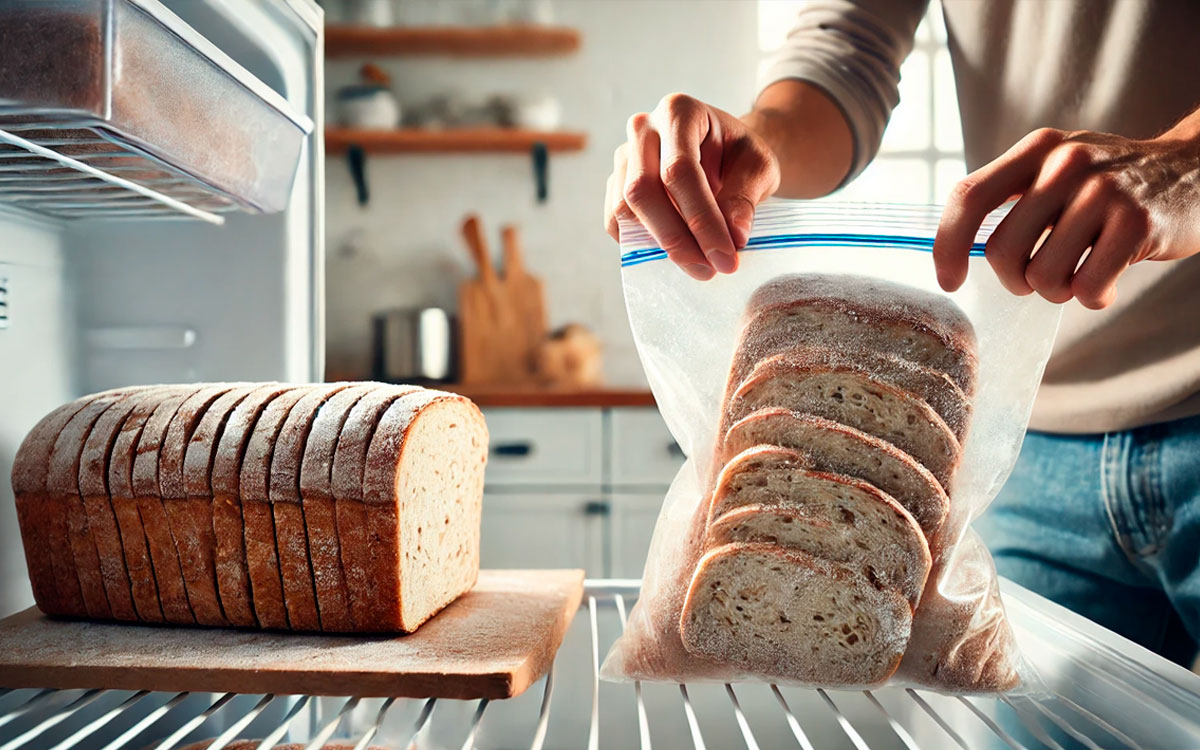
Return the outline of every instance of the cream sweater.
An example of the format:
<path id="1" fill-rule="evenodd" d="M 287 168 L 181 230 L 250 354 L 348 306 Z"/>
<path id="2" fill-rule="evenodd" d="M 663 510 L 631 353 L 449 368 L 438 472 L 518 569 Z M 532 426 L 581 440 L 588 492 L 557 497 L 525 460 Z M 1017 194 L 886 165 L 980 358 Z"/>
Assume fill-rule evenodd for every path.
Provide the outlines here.
<path id="1" fill-rule="evenodd" d="M 1200 105 L 1200 3 L 1190 0 L 942 0 L 960 107 L 967 166 L 973 170 L 999 155 L 1028 132 L 1040 127 L 1093 130 L 1143 139 L 1158 134 Z M 1140 262 L 1121 276 L 1116 304 L 1102 311 L 1090 311 L 1073 301 L 1065 305 L 1061 328 L 1034 407 L 1031 429 L 1068 433 L 1107 432 L 1200 414 L 1200 255 L 1181 262 Z M 767 63 L 762 87 L 783 79 L 805 79 L 829 93 L 846 115 L 855 137 L 854 176 L 874 157 L 898 95 L 899 65 L 911 50 L 913 34 L 926 8 L 926 0 L 814 0 L 803 9 L 786 45 Z"/>

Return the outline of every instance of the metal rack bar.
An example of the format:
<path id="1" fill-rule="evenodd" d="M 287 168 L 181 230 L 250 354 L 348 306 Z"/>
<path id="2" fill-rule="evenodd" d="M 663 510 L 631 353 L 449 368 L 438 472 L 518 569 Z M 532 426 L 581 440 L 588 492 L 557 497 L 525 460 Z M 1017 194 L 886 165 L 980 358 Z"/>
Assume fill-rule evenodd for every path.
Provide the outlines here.
<path id="1" fill-rule="evenodd" d="M 910 697 L 925 713 L 929 715 L 940 728 L 945 731 L 950 738 L 963 750 L 972 750 L 962 737 L 920 696 L 912 688 L 907 688 L 905 691 Z"/>
<path id="2" fill-rule="evenodd" d="M 271 750 L 278 741 L 284 737 L 288 730 L 291 723 L 294 719 L 311 701 L 311 696 L 303 696 L 297 700 L 279 723 L 263 740 L 259 745 L 259 750 Z"/>
<path id="3" fill-rule="evenodd" d="M 957 696 L 957 700 L 966 707 L 995 734 L 1006 744 L 1013 750 L 1030 750 L 1019 742 L 982 711 L 971 701 L 964 696 Z"/>
<path id="4" fill-rule="evenodd" d="M 1084 745 L 1087 750 L 1103 750 L 1093 740 L 1082 733 L 1063 718 L 1051 710 L 1040 701 L 1033 701 L 1032 704 L 1035 708 L 1053 723 L 1077 741 Z"/>
<path id="5" fill-rule="evenodd" d="M 436 705 L 437 699 L 431 698 L 426 700 L 416 720 L 410 730 L 408 738 L 399 745 L 407 748 L 416 742 L 417 737 L 419 736 L 426 725 Z"/>
<path id="6" fill-rule="evenodd" d="M 322 727 L 309 743 L 305 746 L 305 750 L 320 750 L 328 739 L 333 735 L 345 714 L 354 709 L 360 701 L 360 697 L 351 697 L 344 703 L 342 707 L 336 715 Z"/>
<path id="7" fill-rule="evenodd" d="M 61 742 L 55 745 L 51 750 L 66 750 L 76 745 L 82 740 L 89 736 L 151 693 L 150 691 L 142 690 L 130 696 L 124 701 L 99 717 L 86 725 Z"/>
<path id="8" fill-rule="evenodd" d="M 219 710 L 237 695 L 233 693 L 226 693 L 215 701 L 204 711 L 186 722 L 173 733 L 156 746 L 156 750 L 170 750 L 182 740 L 188 734 L 205 721 L 214 713 Z"/>
<path id="9" fill-rule="evenodd" d="M 921 750 L 915 741 L 899 721 L 894 717 L 887 710 L 871 691 L 864 689 L 863 694 L 868 700 L 881 714 L 898 737 L 908 750 Z"/>
<path id="10" fill-rule="evenodd" d="M 1058 696 L 1058 700 L 1093 724 L 1099 727 L 1112 736 L 1130 750 L 1142 750 L 1142 747 L 1110 723 L 1065 696 Z"/>
<path id="11" fill-rule="evenodd" d="M 855 746 L 857 750 L 871 750 L 865 741 L 849 721 L 838 708 L 832 699 L 825 690 L 817 688 L 817 692 L 824 701 L 827 706 L 833 713 L 840 727 Z"/>
<path id="12" fill-rule="evenodd" d="M 788 725 L 799 744 L 803 750 L 816 750 L 813 746 L 778 687 L 772 683 L 771 688 L 779 704 L 784 712 Z"/>
<path id="13" fill-rule="evenodd" d="M 489 700 L 485 698 L 480 700 L 476 710 L 473 715 L 468 734 L 462 746 L 462 750 L 472 750 L 479 725 L 486 709 L 489 704 Z M 354 750 L 362 750 L 362 748 L 357 748 Z"/>
<path id="14" fill-rule="evenodd" d="M 51 700 L 58 695 L 58 691 L 51 689 L 45 689 L 38 693 L 32 696 L 0 717 L 0 727 L 24 714 Z"/>
<path id="15" fill-rule="evenodd" d="M 67 719 L 81 709 L 92 703 L 107 691 L 94 689 L 85 692 L 57 713 L 53 714 L 19 736 L 0 746 L 0 750 L 13 750 L 26 744 L 49 729 Z"/>
<path id="16" fill-rule="evenodd" d="M 745 717 L 732 685 L 726 682 L 725 686 L 727 694 L 731 702 L 736 720 L 748 750 L 759 750 L 759 746 Z"/>
<path id="17" fill-rule="evenodd" d="M 588 750 L 598 750 L 599 742 L 599 651 L 596 600 L 595 596 L 588 596 L 588 605 L 592 653 L 591 710 L 588 743 Z"/>
<path id="18" fill-rule="evenodd" d="M 686 685 L 680 683 L 679 687 L 683 701 L 684 710 L 692 739 L 694 750 L 706 750 L 702 734 L 692 705 L 687 690 Z"/>
<path id="19" fill-rule="evenodd" d="M 229 742 L 237 738 L 238 734 L 249 724 L 262 713 L 262 712 L 276 697 L 272 694 L 267 694 L 262 697 L 256 705 L 245 714 L 236 720 L 223 732 L 212 741 L 206 750 L 223 750 Z"/>
<path id="20" fill-rule="evenodd" d="M 546 678 L 542 701 L 539 712 L 539 716 L 531 746 L 531 750 L 542 750 L 548 726 L 555 677 L 557 670 L 557 659 L 551 665 L 550 670 Z"/>
<path id="21" fill-rule="evenodd" d="M 118 750 L 125 747 L 134 738 L 189 696 L 188 692 L 180 692 L 171 699 L 157 708 L 103 748 L 102 750 Z"/>
<path id="22" fill-rule="evenodd" d="M 1004 694 L 998 698 L 1014 711 L 1022 725 L 1033 734 L 1036 739 L 1052 750 L 1065 750 L 1060 744 L 1048 735 L 1045 729 L 1038 720 L 1024 709 L 1020 708 L 1017 703 Z"/>
<path id="23" fill-rule="evenodd" d="M 651 750 L 651 739 L 649 733 L 648 719 L 640 681 L 634 681 L 634 688 L 639 730 L 639 747 L 643 750 Z M 627 615 L 624 597 L 618 593 L 613 597 L 617 608 L 623 634 L 627 625 Z"/>

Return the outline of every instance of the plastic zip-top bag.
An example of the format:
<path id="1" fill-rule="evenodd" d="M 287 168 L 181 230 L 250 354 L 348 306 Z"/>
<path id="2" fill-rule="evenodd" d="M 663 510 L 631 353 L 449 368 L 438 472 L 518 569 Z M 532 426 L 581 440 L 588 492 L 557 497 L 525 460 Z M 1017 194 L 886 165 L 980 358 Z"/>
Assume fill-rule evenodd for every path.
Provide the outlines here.
<path id="1" fill-rule="evenodd" d="M 1060 308 L 1035 296 L 1017 297 L 1004 290 L 983 257 L 983 245 L 1002 215 L 990 215 L 971 250 L 967 282 L 952 295 L 938 288 L 931 252 L 941 208 L 930 206 L 773 202 L 760 206 L 737 272 L 704 283 L 690 278 L 671 263 L 642 226 L 621 226 L 623 286 L 635 341 L 653 393 L 671 432 L 688 457 L 664 500 L 650 547 L 639 600 L 601 669 L 607 679 L 666 681 L 765 681 L 825 687 L 868 687 L 896 681 L 955 693 L 1014 690 L 1034 675 L 1021 659 L 1003 610 L 991 556 L 970 527 L 1000 489 L 1014 465 L 1059 320 Z"/>

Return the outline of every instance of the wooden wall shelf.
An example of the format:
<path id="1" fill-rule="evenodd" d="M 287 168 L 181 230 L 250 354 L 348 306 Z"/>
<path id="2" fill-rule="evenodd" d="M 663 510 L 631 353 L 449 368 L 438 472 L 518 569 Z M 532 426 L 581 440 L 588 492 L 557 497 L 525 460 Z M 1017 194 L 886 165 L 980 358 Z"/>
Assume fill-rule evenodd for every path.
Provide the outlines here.
<path id="1" fill-rule="evenodd" d="M 370 130 L 331 128 L 325 131 L 326 153 L 342 153 L 351 145 L 359 145 L 368 153 L 500 152 L 529 152 L 536 143 L 545 143 L 549 151 L 559 152 L 580 151 L 586 146 L 586 133 L 565 131 L 542 132 L 516 129 L 491 128 L 431 130 L 418 129 Z"/>
<path id="2" fill-rule="evenodd" d="M 326 27 L 325 51 L 328 57 L 399 55 L 440 55 L 466 57 L 502 56 L 529 57 L 564 55 L 576 51 L 581 45 L 580 31 L 570 28 L 529 25 L 514 25 L 487 27 L 401 27 L 381 28 L 339 25 Z"/>

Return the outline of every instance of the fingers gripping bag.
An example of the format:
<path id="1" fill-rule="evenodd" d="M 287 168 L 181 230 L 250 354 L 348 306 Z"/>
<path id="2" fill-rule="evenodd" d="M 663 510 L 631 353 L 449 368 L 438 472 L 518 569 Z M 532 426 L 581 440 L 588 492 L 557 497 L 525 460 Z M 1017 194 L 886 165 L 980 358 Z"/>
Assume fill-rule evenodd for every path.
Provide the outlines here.
<path id="1" fill-rule="evenodd" d="M 1030 685 L 1036 674 L 1021 659 L 1002 605 L 992 558 L 970 526 L 999 491 L 1015 463 L 1041 376 L 1057 330 L 1060 308 L 1035 296 L 1015 297 L 1001 286 L 982 253 L 1000 212 L 987 217 L 971 249 L 966 283 L 952 295 L 938 288 L 931 251 L 940 215 L 940 207 L 783 202 L 760 205 L 738 272 L 706 282 L 693 280 L 677 268 L 636 223 L 621 226 L 623 286 L 634 338 L 653 393 L 670 430 L 688 457 L 665 497 L 650 547 L 639 599 L 601 669 L 606 680 L 762 682 L 857 689 L 891 682 L 959 693 L 1007 691 Z"/>

